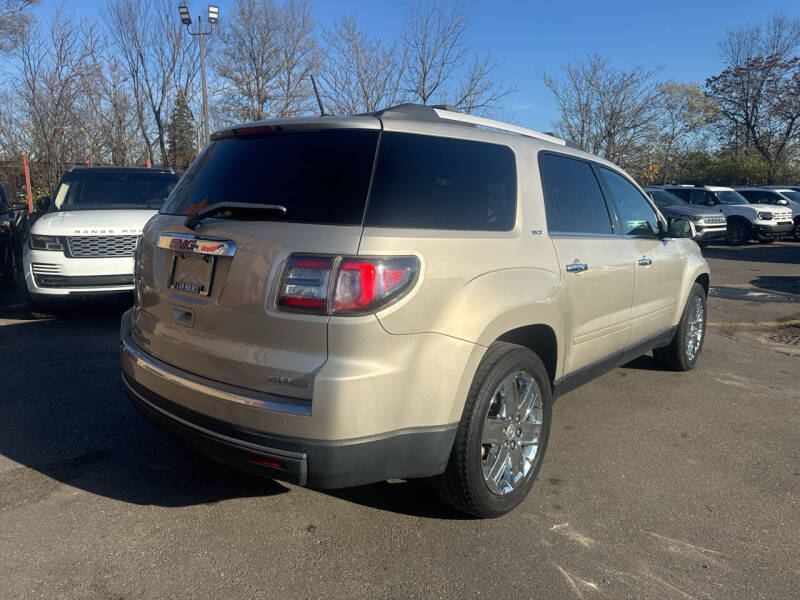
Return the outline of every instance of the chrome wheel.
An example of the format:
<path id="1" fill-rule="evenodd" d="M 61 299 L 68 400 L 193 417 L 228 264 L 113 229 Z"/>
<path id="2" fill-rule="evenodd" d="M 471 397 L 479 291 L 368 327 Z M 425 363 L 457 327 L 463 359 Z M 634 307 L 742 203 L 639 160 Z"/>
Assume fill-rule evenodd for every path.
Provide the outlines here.
<path id="1" fill-rule="evenodd" d="M 705 314 L 703 302 L 701 297 L 695 296 L 694 300 L 690 309 L 691 313 L 689 317 L 686 344 L 686 354 L 689 361 L 694 360 L 700 348 L 704 333 L 704 322 Z"/>
<path id="2" fill-rule="evenodd" d="M 515 371 L 506 376 L 498 386 L 491 398 L 484 424 L 481 441 L 481 463 L 484 480 L 490 491 L 497 495 L 505 495 L 515 490 L 524 482 L 539 458 L 539 448 L 542 431 L 543 403 L 539 386 L 532 375 L 524 371 Z"/>

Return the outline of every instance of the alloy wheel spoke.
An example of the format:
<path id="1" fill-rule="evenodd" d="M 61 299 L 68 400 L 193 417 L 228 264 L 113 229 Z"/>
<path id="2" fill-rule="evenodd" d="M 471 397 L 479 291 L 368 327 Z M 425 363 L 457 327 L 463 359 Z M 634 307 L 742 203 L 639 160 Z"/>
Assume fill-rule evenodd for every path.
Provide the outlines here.
<path id="1" fill-rule="evenodd" d="M 519 438 L 519 442 L 522 444 L 527 444 L 538 443 L 541 433 L 541 422 L 537 422 L 528 421 L 526 422 L 520 423 L 518 427 L 522 430 L 522 434 Z"/>
<path id="2" fill-rule="evenodd" d="M 494 486 L 495 490 L 499 493 L 502 493 L 502 488 L 499 484 L 499 481 L 505 472 L 506 471 L 509 455 L 508 448 L 504 446 L 500 446 L 495 460 L 486 477 L 487 482 Z"/>
<path id="3" fill-rule="evenodd" d="M 513 482 L 518 474 L 524 474 L 524 459 L 521 445 L 517 444 L 514 448 L 510 450 L 509 455 L 511 463 L 512 480 Z"/>
<path id="4" fill-rule="evenodd" d="M 508 424 L 507 421 L 496 418 L 491 417 L 487 418 L 483 428 L 482 441 L 483 444 L 502 445 L 505 440 L 505 430 Z"/>

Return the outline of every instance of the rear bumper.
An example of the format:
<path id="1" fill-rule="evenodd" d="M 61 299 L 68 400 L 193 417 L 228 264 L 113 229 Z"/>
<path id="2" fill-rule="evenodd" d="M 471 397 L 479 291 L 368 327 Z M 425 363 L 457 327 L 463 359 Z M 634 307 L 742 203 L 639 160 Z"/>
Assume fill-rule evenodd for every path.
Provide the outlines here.
<path id="1" fill-rule="evenodd" d="M 321 488 L 342 488 L 395 478 L 427 477 L 444 472 L 456 433 L 457 423 L 437 424 L 429 418 L 436 410 L 435 397 L 424 398 L 426 411 L 415 411 L 409 398 L 412 382 L 407 378 L 406 390 L 397 386 L 383 387 L 383 398 L 371 395 L 374 381 L 349 373 L 335 384 L 316 385 L 313 399 L 296 398 L 251 390 L 217 382 L 167 364 L 150 355 L 132 339 L 129 312 L 122 317 L 120 351 L 123 381 L 132 403 L 150 420 L 213 459 L 258 474 Z M 417 423 L 404 423 L 398 418 L 386 419 L 386 406 L 401 411 L 402 416 L 418 418 Z M 407 343 L 410 336 L 399 336 L 400 343 Z M 355 423 L 362 431 L 353 431 Z M 365 401 L 370 410 L 364 410 Z"/>
<path id="2" fill-rule="evenodd" d="M 370 439 L 335 442 L 285 438 L 242 428 L 189 410 L 142 388 L 123 374 L 123 380 L 131 402 L 149 420 L 162 429 L 181 439 L 196 450 L 214 460 L 256 474 L 320 488 L 338 488 L 356 486 L 394 478 L 410 478 L 431 476 L 444 471 L 456 432 L 456 426 L 390 433 Z"/>

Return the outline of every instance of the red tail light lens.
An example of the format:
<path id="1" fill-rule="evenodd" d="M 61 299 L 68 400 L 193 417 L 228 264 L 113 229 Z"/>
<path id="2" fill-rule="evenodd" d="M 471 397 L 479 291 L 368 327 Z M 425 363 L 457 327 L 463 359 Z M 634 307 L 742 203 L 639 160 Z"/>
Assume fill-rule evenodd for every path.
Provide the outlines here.
<path id="1" fill-rule="evenodd" d="M 378 259 L 344 258 L 339 266 L 332 309 L 332 313 L 356 313 L 374 310 L 395 299 L 413 283 L 419 271 L 419 261 L 413 257 L 399 257 Z"/>
<path id="2" fill-rule="evenodd" d="M 396 257 L 382 258 L 291 256 L 287 264 L 277 303 L 283 310 L 321 314 L 363 314 L 374 311 L 396 300 L 412 287 L 419 273 L 420 263 L 416 257 Z"/>

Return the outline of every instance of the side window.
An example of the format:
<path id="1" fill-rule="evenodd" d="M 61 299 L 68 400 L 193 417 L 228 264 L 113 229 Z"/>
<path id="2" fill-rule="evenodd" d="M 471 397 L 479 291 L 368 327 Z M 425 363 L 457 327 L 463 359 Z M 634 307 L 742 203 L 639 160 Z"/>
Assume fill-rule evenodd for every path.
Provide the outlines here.
<path id="1" fill-rule="evenodd" d="M 705 190 L 699 189 L 691 190 L 691 204 L 710 206 L 717 204 L 716 197 L 712 193 Z"/>
<path id="2" fill-rule="evenodd" d="M 672 188 L 667 191 L 677 196 L 683 200 L 687 202 L 693 203 L 689 194 L 689 190 L 676 188 Z"/>
<path id="3" fill-rule="evenodd" d="M 622 229 L 621 234 L 628 235 L 654 237 L 658 235 L 658 218 L 652 207 L 634 185 L 620 175 L 604 167 L 599 167 L 599 172 L 613 201 Z"/>
<path id="4" fill-rule="evenodd" d="M 604 234 L 612 233 L 611 219 L 598 182 L 589 163 L 559 155 L 544 154 L 539 157 L 548 228 L 550 232 L 566 232 Z"/>
<path id="5" fill-rule="evenodd" d="M 513 229 L 516 217 L 516 164 L 513 151 L 507 146 L 459 139 L 391 132 L 382 135 L 373 184 L 364 224 L 370 226 L 493 231 L 507 231 Z"/>

